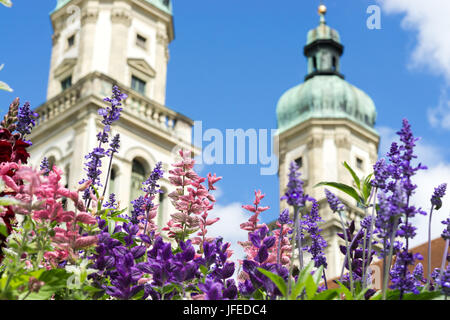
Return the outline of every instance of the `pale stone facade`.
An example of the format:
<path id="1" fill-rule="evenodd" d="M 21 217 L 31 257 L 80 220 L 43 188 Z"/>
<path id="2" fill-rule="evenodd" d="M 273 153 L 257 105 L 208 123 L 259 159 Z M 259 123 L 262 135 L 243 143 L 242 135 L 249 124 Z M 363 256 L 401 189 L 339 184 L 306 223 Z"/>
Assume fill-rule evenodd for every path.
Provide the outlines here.
<path id="1" fill-rule="evenodd" d="M 166 174 L 161 184 L 166 193 L 159 199 L 162 203 L 158 223 L 161 227 L 169 218 L 169 204 L 167 193 L 171 188 L 167 179 L 169 166 L 175 160 L 174 149 L 181 147 L 192 149 L 191 136 L 193 121 L 165 106 L 165 97 L 168 54 L 168 43 L 174 39 L 172 15 L 152 4 L 155 0 L 118 0 L 114 1 L 98 0 L 59 0 L 57 8 L 51 15 L 54 32 L 47 101 L 35 110 L 41 115 L 30 138 L 33 142 L 30 152 L 32 165 L 38 167 L 43 158 L 47 157 L 65 172 L 67 186 L 74 189 L 78 187 L 78 182 L 85 176 L 84 165 L 84 156 L 97 146 L 96 134 L 102 129 L 101 118 L 98 114 L 98 109 L 107 105 L 102 98 L 112 95 L 112 87 L 115 83 L 124 92 L 128 94 L 120 120 L 112 126 L 111 136 L 121 133 L 120 151 L 114 157 L 112 178 L 108 191 L 117 193 L 122 208 L 127 207 L 139 191 L 140 183 L 145 180 L 157 161 L 162 161 Z M 108 160 L 104 159 L 102 172 L 107 172 Z"/>

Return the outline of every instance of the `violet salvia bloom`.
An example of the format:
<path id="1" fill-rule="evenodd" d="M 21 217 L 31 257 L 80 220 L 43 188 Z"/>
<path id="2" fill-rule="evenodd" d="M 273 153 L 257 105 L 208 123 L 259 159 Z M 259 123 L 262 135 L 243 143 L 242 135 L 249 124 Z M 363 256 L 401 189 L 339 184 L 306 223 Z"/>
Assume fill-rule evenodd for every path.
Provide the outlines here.
<path id="1" fill-rule="evenodd" d="M 40 165 L 40 170 L 43 171 L 43 175 L 46 176 L 48 176 L 51 170 L 49 162 L 47 158 L 45 157 L 44 157 Z"/>
<path id="2" fill-rule="evenodd" d="M 432 206 L 436 207 L 434 208 L 437 209 L 438 209 L 442 207 L 442 199 L 445 195 L 447 185 L 448 184 L 444 183 L 435 188 L 432 196 L 430 201 L 431 201 Z"/>
<path id="3" fill-rule="evenodd" d="M 162 169 L 162 162 L 158 162 L 147 180 L 142 183 L 144 187 L 140 189 L 148 194 L 153 195 L 154 195 L 158 193 L 162 193 L 162 190 L 157 189 L 160 187 L 157 183 L 157 181 L 163 177 L 164 172 Z"/>
<path id="4" fill-rule="evenodd" d="M 101 158 L 105 157 L 106 153 L 104 149 L 100 147 L 96 147 L 92 152 L 85 156 L 85 159 L 88 160 L 85 164 L 84 170 L 86 171 L 88 179 L 84 179 L 79 183 L 82 184 L 88 180 L 92 180 L 92 185 L 101 186 L 100 180 L 101 170 L 100 171 L 101 163 Z M 87 189 L 89 193 L 90 188 Z"/>
<path id="5" fill-rule="evenodd" d="M 292 220 L 288 219 L 290 218 L 289 213 L 289 209 L 286 208 L 281 212 L 278 220 L 280 224 L 285 224 L 292 223 Z"/>
<path id="6" fill-rule="evenodd" d="M 328 203 L 333 212 L 337 212 L 342 211 L 344 210 L 344 206 L 337 196 L 331 192 L 327 189 L 325 189 L 325 192 Z"/>
<path id="7" fill-rule="evenodd" d="M 16 129 L 22 136 L 23 137 L 27 134 L 31 134 L 31 130 L 35 125 L 35 120 L 38 116 L 38 114 L 34 112 L 30 109 L 30 104 L 29 102 L 25 102 L 23 106 L 19 108 L 18 113 L 18 120 L 17 124 Z"/>
<path id="8" fill-rule="evenodd" d="M 442 224 L 446 225 L 446 227 L 441 235 L 441 237 L 445 240 L 450 240 L 450 218 L 445 219 L 447 220 L 442 221 Z"/>
<path id="9" fill-rule="evenodd" d="M 103 207 L 113 209 L 117 209 L 117 205 L 114 192 L 109 195 L 109 200 L 104 203 L 103 206 Z"/>
<path id="10" fill-rule="evenodd" d="M 374 178 L 371 182 L 372 186 L 378 188 L 382 190 L 386 189 L 387 185 L 386 183 L 388 180 L 390 175 L 386 164 L 385 159 L 382 158 L 377 161 L 373 167 L 374 171 Z"/>
<path id="11" fill-rule="evenodd" d="M 303 207 L 307 199 L 307 195 L 305 195 L 303 188 L 304 182 L 299 178 L 301 174 L 298 171 L 299 168 L 294 160 L 290 165 L 289 170 L 289 177 L 288 175 L 289 180 L 287 186 L 287 190 L 285 194 L 280 200 L 286 200 L 289 205 Z"/>
<path id="12" fill-rule="evenodd" d="M 102 186 L 100 182 L 101 168 L 102 164 L 101 159 L 110 153 L 101 147 L 103 143 L 107 143 L 109 138 L 108 131 L 109 133 L 111 124 L 119 119 L 122 108 L 120 108 L 122 100 L 127 98 L 127 94 L 122 94 L 117 86 L 113 86 L 113 94 L 111 98 L 105 98 L 104 101 L 110 102 L 111 106 L 105 108 L 99 109 L 98 113 L 103 117 L 102 123 L 104 126 L 102 131 L 97 134 L 97 137 L 99 144 L 92 152 L 84 157 L 88 160 L 85 164 L 85 169 L 88 179 L 84 179 L 78 183 L 82 184 L 88 180 L 92 180 L 92 185 L 87 189 L 85 191 L 83 198 L 87 200 L 92 189 L 92 186 Z M 113 146 L 118 146 L 118 140 L 113 141 Z"/>
<path id="13" fill-rule="evenodd" d="M 120 134 L 116 134 L 111 141 L 110 146 L 110 148 L 108 150 L 108 154 L 117 153 L 120 147 Z"/>
<path id="14" fill-rule="evenodd" d="M 323 221 L 319 214 L 319 205 L 317 201 L 313 198 L 309 198 L 312 202 L 312 207 L 310 213 L 306 215 L 304 220 L 301 221 L 301 228 L 309 233 L 311 240 L 311 244 L 304 247 L 303 250 L 307 251 L 311 254 L 316 268 L 317 268 L 323 265 L 325 269 L 327 266 L 326 258 L 324 253 L 324 249 L 327 245 L 327 243 L 321 235 L 320 233 L 322 230 L 318 226 L 319 223 Z"/>
<path id="15" fill-rule="evenodd" d="M 194 279 L 200 277 L 198 269 L 200 265 L 194 260 L 195 254 L 195 250 L 190 240 L 179 243 L 180 252 L 173 254 L 170 242 L 165 244 L 161 237 L 158 236 L 155 241 L 152 249 L 147 252 L 147 262 L 139 263 L 138 266 L 144 272 L 152 275 L 152 285 L 161 287 L 171 283 L 182 284 Z M 166 296 L 168 299 L 170 296 Z"/>
<path id="16" fill-rule="evenodd" d="M 416 286 L 421 286 L 424 281 L 424 269 L 422 263 L 418 263 L 414 269 L 413 274 L 413 276 L 416 280 Z"/>
<path id="17" fill-rule="evenodd" d="M 138 284 L 138 280 L 142 277 L 143 273 L 139 265 L 134 262 L 141 258 L 145 253 L 147 247 L 135 245 L 135 241 L 139 228 L 131 223 L 121 226 L 119 225 L 115 227 L 114 233 L 124 232 L 126 234 L 123 238 L 124 243 L 116 239 L 112 238 L 108 231 L 108 227 L 103 219 L 98 218 L 98 224 L 101 231 L 98 236 L 98 243 L 96 249 L 96 253 L 91 258 L 93 261 L 95 269 L 99 270 L 97 273 L 90 276 L 94 281 L 94 284 L 108 294 L 119 299 L 127 300 L 132 298 L 135 294 L 144 289 L 143 285 Z M 105 277 L 109 279 L 109 283 L 104 281 Z M 147 298 L 148 294 L 144 294 L 143 299 Z"/>
<path id="18" fill-rule="evenodd" d="M 392 286 L 391 284 L 390 289 L 401 289 L 405 292 L 412 292 L 416 294 L 420 293 L 419 289 L 421 285 L 418 282 L 414 274 L 411 274 L 408 270 L 404 270 L 410 265 L 414 265 L 415 260 L 418 259 L 422 260 L 423 258 L 419 255 L 415 255 L 404 250 L 397 253 L 397 259 L 393 267 L 390 272 Z"/>
<path id="19" fill-rule="evenodd" d="M 447 268 L 440 279 L 439 278 L 439 283 L 442 289 L 443 294 L 447 295 L 446 296 L 450 295 L 450 263 L 447 267 Z"/>
<path id="20" fill-rule="evenodd" d="M 101 109 L 97 112 L 103 117 L 102 123 L 104 126 L 103 135 L 98 136 L 99 140 L 104 139 L 105 135 L 104 134 L 110 131 L 110 127 L 113 122 L 119 120 L 121 111 L 124 109 L 120 108 L 122 100 L 125 100 L 128 96 L 125 94 L 120 92 L 120 90 L 117 86 L 113 86 L 113 94 L 111 98 L 104 98 L 104 101 L 109 102 L 111 106 Z"/>

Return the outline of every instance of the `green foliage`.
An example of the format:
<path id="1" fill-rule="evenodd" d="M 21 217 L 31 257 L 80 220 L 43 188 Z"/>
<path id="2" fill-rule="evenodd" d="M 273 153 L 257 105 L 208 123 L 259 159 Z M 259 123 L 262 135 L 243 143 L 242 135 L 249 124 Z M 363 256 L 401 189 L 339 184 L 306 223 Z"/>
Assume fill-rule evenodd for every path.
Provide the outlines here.
<path id="1" fill-rule="evenodd" d="M 370 182 L 373 174 L 368 175 L 367 177 L 363 177 L 359 178 L 352 168 L 344 161 L 343 165 L 349 172 L 351 175 L 356 188 L 342 183 L 334 182 L 320 182 L 313 187 L 323 186 L 327 186 L 335 188 L 347 194 L 353 198 L 357 203 L 359 205 L 366 209 L 369 206 L 370 198 L 372 190 L 372 186 Z"/>
<path id="2" fill-rule="evenodd" d="M 316 269 L 313 274 L 311 274 L 314 267 L 314 263 L 312 260 L 306 267 L 301 270 L 296 282 L 295 282 L 290 293 L 288 290 L 288 283 L 285 282 L 283 278 L 271 272 L 261 268 L 258 268 L 259 271 L 270 279 L 275 284 L 282 294 L 284 299 L 289 300 L 332 300 L 338 295 L 338 291 L 336 289 L 328 290 L 318 293 L 320 283 L 322 279 L 323 270 L 323 266 Z"/>

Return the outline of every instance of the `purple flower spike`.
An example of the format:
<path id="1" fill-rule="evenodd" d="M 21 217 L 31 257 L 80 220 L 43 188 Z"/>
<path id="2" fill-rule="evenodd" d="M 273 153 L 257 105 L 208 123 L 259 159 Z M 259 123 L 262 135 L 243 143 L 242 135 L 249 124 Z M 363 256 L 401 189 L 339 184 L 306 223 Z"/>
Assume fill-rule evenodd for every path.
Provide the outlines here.
<path id="1" fill-rule="evenodd" d="M 431 201 L 432 206 L 434 206 L 436 210 L 440 209 L 442 206 L 442 199 L 445 195 L 447 185 L 448 184 L 444 183 L 435 188 L 432 196 L 430 201 Z"/>
<path id="2" fill-rule="evenodd" d="M 325 191 L 326 197 L 330 207 L 334 213 L 345 210 L 344 209 L 344 206 L 336 195 L 331 192 L 327 189 L 325 189 Z"/>

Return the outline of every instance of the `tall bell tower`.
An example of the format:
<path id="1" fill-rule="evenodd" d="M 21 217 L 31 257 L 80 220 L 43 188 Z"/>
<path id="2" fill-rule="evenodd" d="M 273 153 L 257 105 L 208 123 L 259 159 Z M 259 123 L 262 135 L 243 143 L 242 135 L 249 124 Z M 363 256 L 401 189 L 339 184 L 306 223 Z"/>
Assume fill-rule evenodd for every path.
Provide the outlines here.
<path id="1" fill-rule="evenodd" d="M 326 254 L 328 265 L 327 271 L 329 279 L 339 275 L 344 256 L 339 252 L 339 245 L 344 243 L 336 234 L 342 230 L 338 217 L 332 214 L 327 203 L 323 187 L 313 188 L 317 183 L 324 181 L 336 181 L 351 185 L 353 180 L 342 164 L 345 160 L 356 172 L 358 176 L 367 175 L 372 171 L 372 165 L 376 162 L 379 142 L 379 136 L 375 130 L 376 109 L 372 99 L 364 92 L 344 80 L 340 60 L 344 50 L 339 33 L 328 26 L 325 19 L 326 7 L 322 4 L 319 8 L 320 21 L 318 27 L 309 31 L 304 49 L 308 67 L 304 82 L 286 91 L 279 100 L 276 111 L 278 123 L 280 196 L 285 194 L 289 165 L 293 161 L 297 162 L 304 181 L 305 192 L 319 201 L 321 218 L 326 221 L 321 226 L 324 238 L 328 243 Z M 358 227 L 363 213 L 351 197 L 330 187 L 349 208 L 348 217 L 355 220 Z M 281 207 L 287 206 L 283 200 Z"/>
<path id="2" fill-rule="evenodd" d="M 44 156 L 64 170 L 68 187 L 77 188 L 79 182 L 85 175 L 83 168 L 84 157 L 97 145 L 96 134 L 102 127 L 98 109 L 105 106 L 103 98 L 111 95 L 113 85 L 118 85 L 121 90 L 129 95 L 123 106 L 121 119 L 112 126 L 112 135 L 119 133 L 121 137 L 120 150 L 114 159 L 109 191 L 117 194 L 123 209 L 140 194 L 141 182 L 145 180 L 157 161 L 162 161 L 165 171 L 174 160 L 173 149 L 177 147 L 191 148 L 191 136 L 193 120 L 165 106 L 167 69 L 169 54 L 168 45 L 174 38 L 171 0 L 58 0 L 56 7 L 50 14 L 53 30 L 53 42 L 47 94 L 47 101 L 35 110 L 41 115 L 32 134 L 31 163 L 37 167 Z M 160 199 L 161 205 L 160 226 L 167 221 L 169 202 L 164 195 Z M 161 185 L 167 192 L 170 186 L 165 178 Z M 103 163 L 102 173 L 107 171 L 107 163 Z"/>

